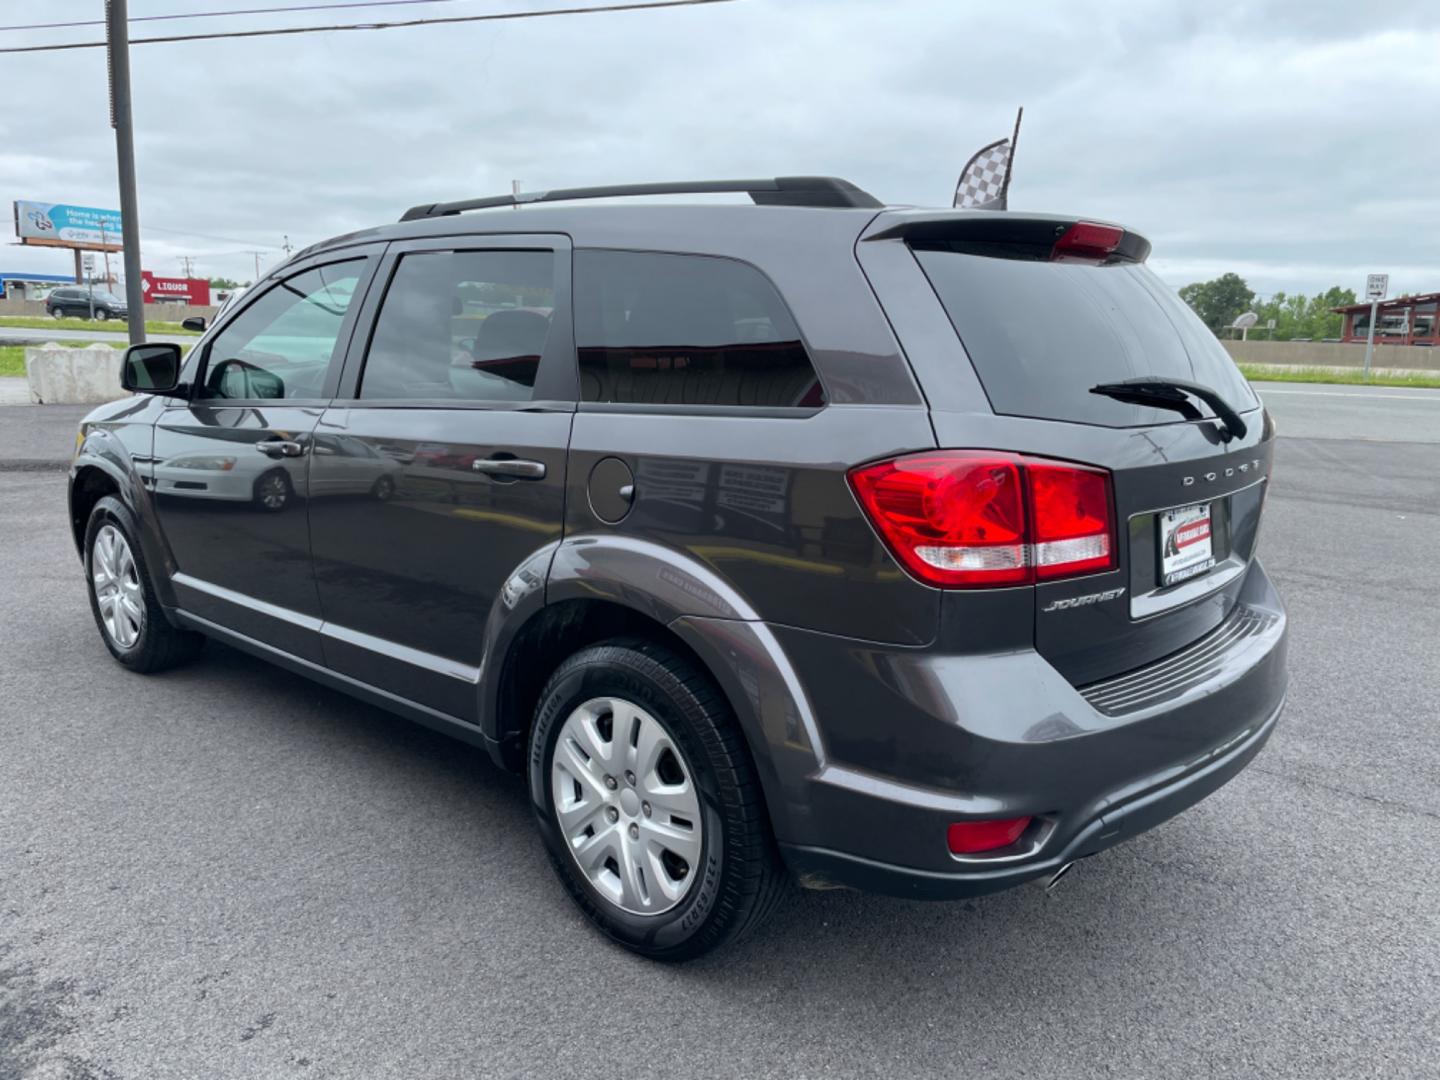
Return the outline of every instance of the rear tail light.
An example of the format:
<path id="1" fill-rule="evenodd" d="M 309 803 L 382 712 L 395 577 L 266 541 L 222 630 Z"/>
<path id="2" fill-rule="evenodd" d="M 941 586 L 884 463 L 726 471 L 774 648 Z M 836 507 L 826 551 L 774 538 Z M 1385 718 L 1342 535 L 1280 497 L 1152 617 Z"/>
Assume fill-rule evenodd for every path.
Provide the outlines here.
<path id="1" fill-rule="evenodd" d="M 1110 474 L 1101 469 L 1009 454 L 980 451 L 941 451 L 912 455 L 851 470 L 849 478 L 859 502 L 895 557 L 920 580 L 937 586 L 969 588 L 1023 584 L 1114 569 L 1117 543 Z"/>
<path id="2" fill-rule="evenodd" d="M 950 852 L 957 855 L 974 854 L 1011 846 L 1021 836 L 1032 821 L 1031 816 L 1009 819 L 998 819 L 952 823 L 947 829 L 947 839 Z"/>
<path id="3" fill-rule="evenodd" d="M 1116 226 L 1082 221 L 1069 226 L 1054 244 L 1051 253 L 1051 261 L 1077 261 L 1089 262 L 1104 261 L 1116 251 L 1124 236 L 1124 229 Z"/>

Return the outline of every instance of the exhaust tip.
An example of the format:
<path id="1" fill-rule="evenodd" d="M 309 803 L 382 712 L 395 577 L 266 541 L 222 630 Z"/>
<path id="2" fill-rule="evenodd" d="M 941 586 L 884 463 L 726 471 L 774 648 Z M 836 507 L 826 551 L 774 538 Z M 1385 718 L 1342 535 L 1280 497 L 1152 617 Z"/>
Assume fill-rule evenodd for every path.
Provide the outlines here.
<path id="1" fill-rule="evenodd" d="M 1048 878 L 1038 878 L 1033 880 L 1033 884 L 1041 888 L 1046 895 L 1052 893 L 1063 878 L 1065 878 L 1076 865 L 1078 861 L 1072 861 L 1063 865 L 1052 875 Z"/>

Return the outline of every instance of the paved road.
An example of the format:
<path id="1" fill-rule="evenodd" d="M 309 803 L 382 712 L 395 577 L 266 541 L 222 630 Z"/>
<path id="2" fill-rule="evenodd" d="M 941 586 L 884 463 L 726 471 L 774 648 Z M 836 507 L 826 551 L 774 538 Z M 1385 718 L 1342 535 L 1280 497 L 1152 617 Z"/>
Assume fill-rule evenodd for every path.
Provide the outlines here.
<path id="1" fill-rule="evenodd" d="M 1313 438 L 1408 442 L 1440 443 L 1440 390 L 1347 385 L 1259 383 L 1257 387 L 1265 403 L 1275 417 L 1280 435 Z"/>
<path id="2" fill-rule="evenodd" d="M 1261 548 L 1293 615 L 1291 706 L 1270 746 L 1244 775 L 1191 812 L 1082 866 L 1050 897 L 1028 888 L 967 903 L 928 905 L 853 894 L 797 892 L 757 939 L 686 968 L 659 968 L 603 944 L 580 920 L 547 869 L 520 787 L 473 751 L 219 646 L 191 669 L 142 680 L 111 663 L 95 634 L 64 520 L 59 473 L 0 472 L 0 825 L 0 1076 L 103 1078 L 552 1076 L 1319 1077 L 1435 1077 L 1440 1008 L 1440 741 L 1434 736 L 1440 685 L 1440 446 L 1370 440 L 1410 431 L 1382 404 L 1366 440 L 1319 438 L 1275 395 L 1283 435 Z M 1341 430 L 1350 402 L 1304 402 L 1324 431 Z"/>
<path id="3" fill-rule="evenodd" d="M 115 343 L 128 343 L 128 335 L 123 323 L 110 324 L 120 328 L 114 331 L 84 330 L 56 328 L 23 328 L 0 326 L 0 344 L 30 344 L 47 341 L 73 341 Z M 180 344 L 193 344 L 197 339 L 197 335 L 147 334 L 147 340 L 154 342 L 172 342 Z"/>

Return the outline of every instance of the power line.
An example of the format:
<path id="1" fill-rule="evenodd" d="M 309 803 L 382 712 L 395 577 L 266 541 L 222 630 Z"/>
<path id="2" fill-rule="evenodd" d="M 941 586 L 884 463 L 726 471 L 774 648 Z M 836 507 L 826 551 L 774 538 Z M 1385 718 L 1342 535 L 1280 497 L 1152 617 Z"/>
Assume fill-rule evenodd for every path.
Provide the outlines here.
<path id="1" fill-rule="evenodd" d="M 458 0 L 350 0 L 350 2 L 301 4 L 272 7 L 167 14 L 130 17 L 128 22 L 132 24 L 148 22 L 264 14 L 301 12 L 317 10 L 333 10 L 425 4 L 452 3 Z M 103 19 L 5 26 L 0 27 L 0 31 L 21 31 L 59 29 L 106 25 Z"/>
<path id="2" fill-rule="evenodd" d="M 533 11 L 420 19 L 383 23 L 344 24 L 163 36 L 130 39 L 130 45 L 142 44 L 306 34 L 311 33 L 406 28 L 419 26 L 524 19 L 557 16 L 610 13 L 683 7 L 735 2 L 732 0 L 646 0 L 637 2 L 585 7 L 558 8 Z M 63 51 L 106 47 L 105 41 L 0 48 L 0 54 Z"/>
<path id="3" fill-rule="evenodd" d="M 209 234 L 194 231 L 155 226 L 146 224 L 146 231 L 168 233 L 181 236 L 215 240 L 227 243 L 244 244 L 254 244 L 253 240 Z"/>

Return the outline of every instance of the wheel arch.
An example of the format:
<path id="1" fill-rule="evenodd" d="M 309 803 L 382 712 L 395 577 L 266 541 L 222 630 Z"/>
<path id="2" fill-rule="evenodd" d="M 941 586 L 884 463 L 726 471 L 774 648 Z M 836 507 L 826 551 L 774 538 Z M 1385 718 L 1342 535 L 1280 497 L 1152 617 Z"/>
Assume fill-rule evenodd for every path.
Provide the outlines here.
<path id="1" fill-rule="evenodd" d="M 807 697 L 777 640 L 743 597 L 712 570 L 668 548 L 630 537 L 573 537 L 534 555 L 510 580 L 492 618 L 480 681 L 480 723 L 493 755 L 505 768 L 523 770 L 529 731 L 544 683 L 564 658 L 589 645 L 614 637 L 639 636 L 667 647 L 710 678 L 732 710 L 760 779 L 769 816 L 778 836 L 786 834 L 786 820 L 797 811 L 797 783 L 823 765 L 823 753 Z"/>
<path id="2" fill-rule="evenodd" d="M 135 517 L 142 551 L 153 578 L 152 584 L 168 618 L 174 599 L 170 578 L 174 570 L 174 561 L 154 514 L 150 494 L 133 458 L 122 440 L 112 431 L 96 426 L 85 432 L 70 473 L 68 502 L 72 535 L 78 554 L 84 559 L 84 538 L 90 515 L 98 501 L 108 495 L 119 499 Z"/>
<path id="3" fill-rule="evenodd" d="M 562 661 L 585 647 L 616 637 L 640 637 L 671 649 L 719 683 L 709 665 L 685 639 L 652 616 L 636 608 L 603 598 L 571 598 L 545 604 L 529 615 L 510 638 L 495 670 L 487 736 L 496 743 L 504 766 L 517 771 L 523 768 L 527 736 L 545 683 Z"/>
<path id="4" fill-rule="evenodd" d="M 77 467 L 69 485 L 69 509 L 72 538 L 77 551 L 83 559 L 85 534 L 90 516 L 99 500 L 108 495 L 114 495 L 124 500 L 120 483 L 110 471 L 100 465 L 89 463 Z"/>

